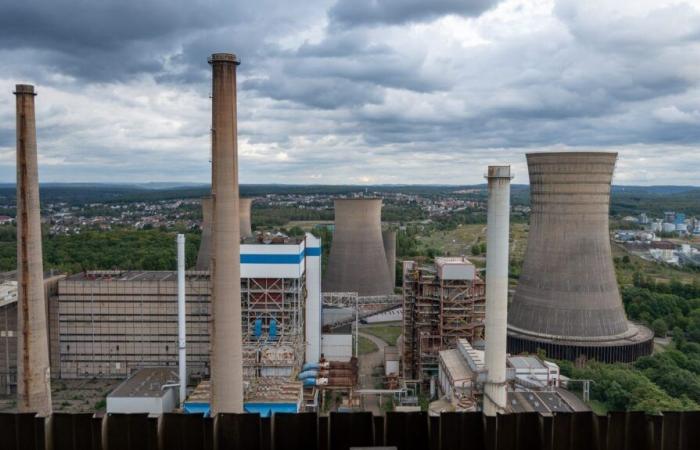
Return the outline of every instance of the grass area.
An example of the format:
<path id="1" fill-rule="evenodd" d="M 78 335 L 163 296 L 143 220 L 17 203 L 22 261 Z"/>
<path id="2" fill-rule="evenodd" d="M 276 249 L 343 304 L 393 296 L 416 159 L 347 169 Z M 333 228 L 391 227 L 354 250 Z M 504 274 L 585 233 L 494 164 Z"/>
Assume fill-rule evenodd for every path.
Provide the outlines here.
<path id="1" fill-rule="evenodd" d="M 370 334 L 379 338 L 386 342 L 388 345 L 395 346 L 398 338 L 402 331 L 401 325 L 373 325 L 371 326 L 365 326 L 361 328 L 361 331 L 365 333 Z"/>
<path id="2" fill-rule="evenodd" d="M 591 408 L 594 413 L 598 415 L 607 415 L 608 411 L 608 410 L 605 405 L 601 402 L 597 400 L 590 400 L 588 404 Z"/>
<path id="3" fill-rule="evenodd" d="M 669 283 L 672 279 L 676 279 L 681 282 L 691 284 L 696 280 L 700 281 L 700 273 L 696 272 L 688 272 L 674 268 L 668 265 L 646 260 L 634 254 L 627 251 L 623 246 L 613 243 L 612 248 L 612 253 L 614 258 L 619 257 L 629 256 L 631 262 L 616 265 L 616 270 L 619 284 L 624 285 L 632 285 L 634 272 L 640 272 L 646 276 L 651 276 L 658 282 Z"/>
<path id="4" fill-rule="evenodd" d="M 360 355 L 371 353 L 378 351 L 378 347 L 370 340 L 362 336 L 359 336 L 359 340 L 358 351 Z"/>
<path id="5" fill-rule="evenodd" d="M 453 230 L 443 231 L 436 231 L 427 236 L 420 236 L 418 239 L 420 247 L 424 250 L 431 248 L 438 250 L 438 253 L 450 256 L 454 256 L 465 255 L 470 257 L 470 260 L 477 262 L 484 259 L 483 255 L 476 257 L 472 256 L 471 249 L 474 244 L 482 243 L 486 241 L 486 224 L 463 224 Z M 511 240 L 510 247 L 511 259 L 519 261 L 523 259 L 527 240 L 527 233 L 528 225 L 523 223 L 511 223 Z"/>

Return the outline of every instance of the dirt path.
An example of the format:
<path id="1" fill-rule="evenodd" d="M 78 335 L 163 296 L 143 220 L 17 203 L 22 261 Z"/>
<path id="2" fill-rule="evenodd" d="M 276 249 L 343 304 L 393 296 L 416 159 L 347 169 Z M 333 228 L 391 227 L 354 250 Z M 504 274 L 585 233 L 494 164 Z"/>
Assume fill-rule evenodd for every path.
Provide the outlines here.
<path id="1" fill-rule="evenodd" d="M 378 350 L 374 352 L 366 354 L 360 356 L 359 361 L 360 383 L 360 388 L 375 388 L 374 381 L 372 375 L 375 368 L 383 365 L 384 353 L 384 348 L 389 344 L 377 337 L 360 331 L 359 335 L 371 341 L 377 346 Z M 364 405 L 366 411 L 370 411 L 375 415 L 382 415 L 382 412 L 376 395 L 364 396 Z"/>

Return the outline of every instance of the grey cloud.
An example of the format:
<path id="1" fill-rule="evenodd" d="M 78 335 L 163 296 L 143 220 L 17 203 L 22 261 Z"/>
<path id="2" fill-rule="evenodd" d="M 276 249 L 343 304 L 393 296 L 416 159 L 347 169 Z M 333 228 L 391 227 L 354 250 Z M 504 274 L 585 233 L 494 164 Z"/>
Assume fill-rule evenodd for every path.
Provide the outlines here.
<path id="1" fill-rule="evenodd" d="M 444 15 L 452 14 L 466 16 L 476 16 L 496 5 L 500 0 L 366 0 L 340 0 L 329 10 L 329 15 L 332 20 L 340 24 L 349 26 L 387 24 L 401 24 L 431 20 Z"/>

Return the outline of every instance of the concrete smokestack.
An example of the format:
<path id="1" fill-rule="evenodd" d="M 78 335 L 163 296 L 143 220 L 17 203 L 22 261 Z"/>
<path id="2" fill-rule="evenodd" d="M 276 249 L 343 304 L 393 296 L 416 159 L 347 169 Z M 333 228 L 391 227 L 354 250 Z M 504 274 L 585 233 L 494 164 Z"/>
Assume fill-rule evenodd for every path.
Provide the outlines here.
<path id="1" fill-rule="evenodd" d="M 203 217 L 201 238 L 195 269 L 201 271 L 209 270 L 211 259 L 212 223 L 212 197 L 205 197 L 201 199 Z"/>
<path id="2" fill-rule="evenodd" d="M 179 233 L 176 238 L 177 246 L 178 304 L 178 336 L 179 366 L 179 398 L 180 406 L 182 407 L 186 398 L 187 377 L 186 360 L 186 302 L 185 279 L 185 235 Z"/>
<path id="3" fill-rule="evenodd" d="M 17 262 L 18 296 L 17 408 L 19 412 L 34 412 L 47 417 L 52 411 L 50 380 L 50 371 L 45 294 L 43 280 L 42 240 L 41 231 L 34 98 L 34 87 L 30 85 L 17 85 L 15 90 L 16 100 L 17 160 Z"/>
<path id="4" fill-rule="evenodd" d="M 508 348 L 512 353 L 533 352 L 543 349 L 549 357 L 573 360 L 581 356 L 607 362 L 629 362 L 652 351 L 652 337 L 649 329 L 627 323 L 612 262 L 609 232 L 609 205 L 611 184 L 617 153 L 579 152 L 557 153 L 535 153 L 527 155 L 531 194 L 531 209 L 528 242 L 522 271 L 508 316 Z"/>
<path id="5" fill-rule="evenodd" d="M 487 242 L 486 269 L 486 292 L 485 361 L 488 372 L 484 392 L 484 413 L 493 416 L 506 408 L 506 355 L 508 276 L 509 256 L 510 176 L 510 166 L 489 166 L 487 175 L 488 183 Z"/>
<path id="6" fill-rule="evenodd" d="M 251 222 L 251 207 L 253 202 L 253 198 L 239 198 L 240 231 L 242 239 L 249 237 L 253 235 L 252 231 Z"/>
<path id="7" fill-rule="evenodd" d="M 213 148 L 212 157 L 213 239 L 211 264 L 212 300 L 211 405 L 212 416 L 221 413 L 243 413 L 242 346 L 241 302 L 240 287 L 240 238 L 237 145 L 236 90 L 236 68 L 239 62 L 233 54 L 217 53 L 208 58 L 213 70 L 212 123 Z"/>
<path id="8" fill-rule="evenodd" d="M 383 245 L 386 257 L 390 280 L 393 288 L 396 286 L 396 244 L 397 232 L 394 230 L 388 229 L 382 232 Z"/>
<path id="9" fill-rule="evenodd" d="M 387 295 L 393 293 L 382 237 L 381 224 L 382 199 L 336 199 L 335 204 L 335 227 L 328 264 L 323 283 L 324 291 L 333 292 L 357 292 L 361 296 Z"/>

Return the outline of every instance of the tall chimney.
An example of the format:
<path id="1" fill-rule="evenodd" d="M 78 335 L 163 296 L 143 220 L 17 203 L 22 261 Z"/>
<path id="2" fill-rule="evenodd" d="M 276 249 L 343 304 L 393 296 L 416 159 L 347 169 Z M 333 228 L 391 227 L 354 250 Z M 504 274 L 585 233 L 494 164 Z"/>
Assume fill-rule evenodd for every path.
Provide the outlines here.
<path id="1" fill-rule="evenodd" d="M 253 200 L 252 198 L 239 198 L 240 229 L 240 233 L 242 238 L 249 237 L 253 235 L 252 231 L 251 220 L 251 208 Z"/>
<path id="2" fill-rule="evenodd" d="M 42 241 L 41 231 L 34 99 L 35 95 L 33 85 L 16 85 L 17 173 L 17 252 L 18 310 L 17 394 L 18 412 L 33 412 L 46 417 L 52 413 L 50 382 L 50 372 L 45 295 L 43 280 Z"/>
<path id="3" fill-rule="evenodd" d="M 202 224 L 200 244 L 195 268 L 199 271 L 204 271 L 209 270 L 212 254 L 211 255 L 212 235 L 212 222 L 213 208 L 211 195 L 201 199 L 203 219 Z"/>
<path id="4" fill-rule="evenodd" d="M 509 241 L 510 191 L 510 166 L 489 166 L 487 175 L 488 185 L 487 242 L 486 269 L 486 294 L 485 361 L 488 372 L 485 386 L 483 407 L 485 415 L 494 416 L 506 408 L 506 354 Z"/>
<path id="5" fill-rule="evenodd" d="M 221 413 L 243 413 L 242 340 L 240 281 L 240 238 L 237 145 L 236 94 L 236 67 L 239 63 L 235 55 L 226 53 L 217 53 L 208 58 L 213 70 L 212 123 L 212 134 L 213 146 L 212 159 L 213 239 L 211 264 L 210 268 L 212 289 L 211 415 Z"/>
<path id="6" fill-rule="evenodd" d="M 179 375 L 179 402 L 181 407 L 183 406 L 186 398 L 187 379 L 186 358 L 186 302 L 185 279 L 185 234 L 178 234 L 176 239 L 177 247 L 177 267 L 178 289 L 178 353 Z"/>
<path id="7" fill-rule="evenodd" d="M 397 234 L 396 230 L 388 229 L 382 232 L 383 245 L 384 247 L 389 273 L 389 277 L 392 285 L 392 290 L 396 285 L 396 240 Z"/>

